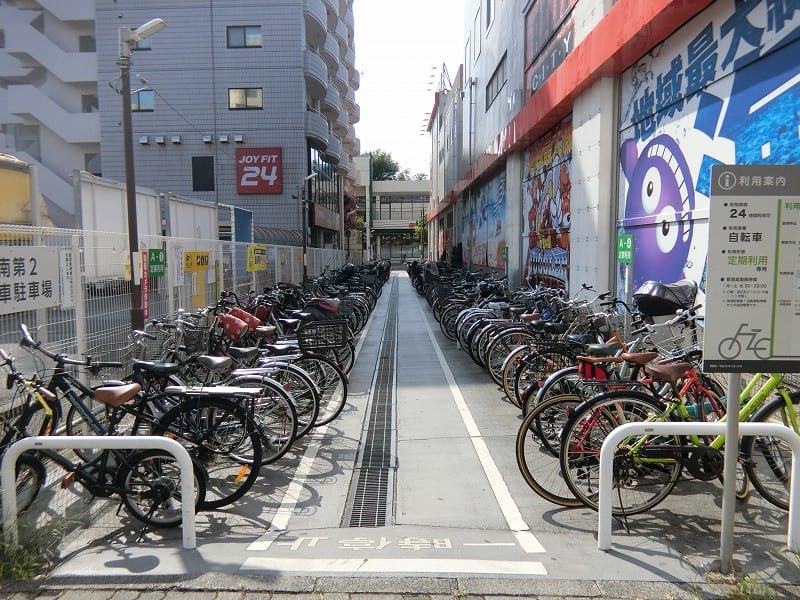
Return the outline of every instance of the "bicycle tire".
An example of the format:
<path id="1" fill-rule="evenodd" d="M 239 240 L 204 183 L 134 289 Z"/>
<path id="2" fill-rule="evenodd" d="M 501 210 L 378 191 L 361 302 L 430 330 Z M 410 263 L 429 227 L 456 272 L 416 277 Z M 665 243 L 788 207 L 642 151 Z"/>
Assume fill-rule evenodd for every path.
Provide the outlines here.
<path id="1" fill-rule="evenodd" d="M 33 503 L 44 485 L 46 478 L 46 470 L 42 461 L 35 455 L 31 453 L 25 452 L 18 457 L 15 467 L 15 481 L 17 513 L 21 513 L 28 509 Z"/>
<path id="2" fill-rule="evenodd" d="M 525 329 L 516 327 L 503 330 L 497 334 L 487 346 L 485 359 L 486 369 L 490 372 L 493 379 L 498 378 L 502 375 L 502 370 L 505 359 L 513 350 L 521 345 L 532 345 L 536 343 L 538 339 L 536 335 Z"/>
<path id="3" fill-rule="evenodd" d="M 550 348 L 541 346 L 523 358 L 515 373 L 512 393 L 518 407 L 522 407 L 523 397 L 526 391 L 532 387 L 537 392 L 550 375 L 564 368 L 575 364 L 575 355 L 558 348 Z"/>
<path id="4" fill-rule="evenodd" d="M 522 407 L 523 415 L 525 415 L 536 406 L 539 402 L 543 402 L 549 398 L 565 394 L 578 395 L 588 400 L 589 395 L 588 391 L 580 385 L 580 377 L 577 365 L 571 365 L 555 372 L 550 375 L 538 389 L 530 387 L 526 390 L 522 398 Z"/>
<path id="5" fill-rule="evenodd" d="M 171 437 L 186 447 L 190 454 L 208 473 L 205 498 L 200 505 L 201 510 L 217 509 L 230 504 L 244 496 L 254 484 L 259 474 L 262 462 L 262 435 L 260 429 L 248 415 L 243 407 L 229 400 L 219 398 L 189 397 L 168 411 L 159 421 L 155 433 Z"/>
<path id="6" fill-rule="evenodd" d="M 546 401 L 539 404 L 526 415 L 521 424 L 517 434 L 515 447 L 517 463 L 524 480 L 538 495 L 552 503 L 566 507 L 583 507 L 583 503 L 572 494 L 561 473 L 559 457 L 559 440 L 560 430 L 574 409 L 583 401 L 580 397 L 572 395 L 553 396 Z"/>
<path id="7" fill-rule="evenodd" d="M 226 384 L 237 387 L 266 387 L 266 392 L 273 393 L 273 388 L 268 381 L 279 384 L 288 395 L 288 399 L 294 407 L 296 424 L 294 438 L 296 440 L 307 434 L 312 427 L 318 414 L 320 402 L 320 396 L 318 388 L 310 376 L 298 366 L 294 364 L 282 362 L 278 364 L 269 364 L 263 374 L 251 374 L 235 377 Z"/>
<path id="8" fill-rule="evenodd" d="M 741 452 L 744 458 L 748 478 L 759 494 L 772 504 L 784 510 L 789 510 L 789 495 L 791 482 L 792 454 L 790 446 L 782 439 L 769 436 L 748 436 L 743 438 Z M 750 422 L 769 423 L 777 423 L 791 428 L 800 418 L 800 391 L 790 394 L 794 416 L 790 415 L 784 399 L 780 396 L 774 397 L 751 417 Z"/>
<path id="9" fill-rule="evenodd" d="M 510 402 L 519 408 L 513 393 L 513 382 L 516 371 L 523 357 L 528 353 L 532 351 L 532 347 L 527 344 L 523 344 L 512 350 L 505 358 L 501 370 L 501 381 L 497 383 L 503 390 L 504 393 Z M 489 371 L 491 376 L 493 371 Z"/>
<path id="10" fill-rule="evenodd" d="M 115 481 L 124 504 L 129 514 L 141 522 L 154 527 L 174 527 L 182 524 L 182 512 L 183 500 L 181 492 L 180 467 L 176 458 L 170 453 L 163 450 L 146 450 L 130 453 L 118 468 Z M 195 504 L 195 513 L 203 505 L 206 491 L 206 473 L 193 461 Z"/>
<path id="11" fill-rule="evenodd" d="M 562 473 L 571 492 L 587 506 L 597 511 L 599 497 L 599 460 L 602 443 L 613 428 L 625 423 L 664 419 L 665 406 L 647 394 L 624 390 L 600 394 L 579 406 L 565 424 L 562 435 L 559 457 Z M 636 456 L 630 454 L 621 443 L 614 456 L 613 474 L 612 515 L 634 515 L 649 510 L 667 497 L 676 484 L 681 472 L 681 462 L 651 460 L 647 463 L 637 462 Z M 646 438 L 645 447 L 651 448 L 661 445 L 677 446 L 681 443 L 677 436 L 632 436 L 635 442 L 640 443 Z"/>
<path id="12" fill-rule="evenodd" d="M 340 415 L 346 403 L 348 392 L 347 377 L 335 362 L 323 356 L 309 353 L 303 355 L 299 358 L 291 361 L 309 374 L 318 386 L 320 393 L 320 406 L 317 417 L 314 423 L 314 427 L 322 426 L 331 422 Z"/>
<path id="13" fill-rule="evenodd" d="M 262 449 L 261 466 L 274 463 L 285 455 L 292 447 L 297 437 L 298 419 L 296 410 L 291 398 L 281 384 L 270 378 L 263 377 L 260 385 L 262 392 L 257 398 L 247 401 L 248 414 L 253 420 L 261 433 Z M 249 462 L 249 455 L 241 455 L 235 451 L 234 456 L 238 457 L 243 464 Z"/>

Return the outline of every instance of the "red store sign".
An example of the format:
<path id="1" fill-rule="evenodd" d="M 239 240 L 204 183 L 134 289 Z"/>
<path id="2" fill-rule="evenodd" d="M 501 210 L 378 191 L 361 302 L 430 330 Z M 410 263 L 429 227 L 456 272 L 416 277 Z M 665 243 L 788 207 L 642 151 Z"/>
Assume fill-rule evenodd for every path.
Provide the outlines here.
<path id="1" fill-rule="evenodd" d="M 281 148 L 237 148 L 236 156 L 237 192 L 241 194 L 282 194 L 282 159 Z"/>

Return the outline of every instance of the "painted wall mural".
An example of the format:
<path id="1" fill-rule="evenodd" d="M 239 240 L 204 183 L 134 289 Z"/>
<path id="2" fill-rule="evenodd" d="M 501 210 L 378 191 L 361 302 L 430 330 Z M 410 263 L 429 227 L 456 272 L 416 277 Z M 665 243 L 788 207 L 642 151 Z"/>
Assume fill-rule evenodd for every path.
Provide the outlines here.
<path id="1" fill-rule="evenodd" d="M 462 213 L 462 238 L 465 242 L 462 247 L 463 263 L 505 270 L 506 266 L 503 249 L 507 246 L 506 235 L 506 180 L 504 171 L 486 184 L 480 187 L 475 194 L 466 199 Z"/>
<path id="2" fill-rule="evenodd" d="M 799 0 L 723 0 L 712 5 L 623 74 L 620 134 L 620 232 L 635 235 L 632 278 L 633 290 L 649 279 L 670 282 L 685 278 L 699 282 L 704 290 L 708 235 L 708 216 L 711 166 L 715 164 L 797 164 L 800 160 L 800 9 Z M 621 264 L 617 284 L 624 286 L 624 268 Z"/>
<path id="3" fill-rule="evenodd" d="M 568 289 L 568 281 L 570 257 L 569 235 L 571 214 L 570 209 L 572 141 L 572 121 L 569 117 L 529 148 L 527 152 L 527 171 L 522 184 L 523 198 L 523 246 L 526 250 L 522 279 L 533 285 L 541 283 L 552 287 Z"/>

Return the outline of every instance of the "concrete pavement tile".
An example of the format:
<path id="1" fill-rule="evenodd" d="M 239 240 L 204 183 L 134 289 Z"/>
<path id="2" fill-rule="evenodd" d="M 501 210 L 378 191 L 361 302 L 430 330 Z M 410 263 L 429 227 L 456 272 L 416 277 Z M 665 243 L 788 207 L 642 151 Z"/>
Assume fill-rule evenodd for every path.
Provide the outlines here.
<path id="1" fill-rule="evenodd" d="M 125 590 L 120 590 L 114 591 L 112 596 L 111 596 L 110 600 L 138 600 L 140 594 L 140 590 L 123 589 Z"/>
<path id="2" fill-rule="evenodd" d="M 350 600 L 384 600 L 396 598 L 398 600 L 430 600 L 430 594 L 394 594 L 392 589 L 388 589 L 383 593 L 350 593 Z"/>
<path id="3" fill-rule="evenodd" d="M 108 600 L 113 593 L 113 591 L 104 589 L 98 590 L 76 589 L 63 590 L 58 596 L 56 600 Z M 159 592 L 157 596 L 153 597 L 147 600 L 163 600 L 164 596 L 164 592 Z"/>
<path id="4" fill-rule="evenodd" d="M 215 596 L 214 600 L 243 600 L 244 596 L 244 592 L 238 591 L 218 591 Z"/>
<path id="5" fill-rule="evenodd" d="M 413 594 L 450 593 L 458 589 L 455 578 L 439 578 L 417 577 L 395 578 L 390 577 L 380 578 L 360 578 L 344 578 L 322 577 L 318 580 L 316 589 L 325 593 L 329 592 L 370 593 L 386 594 L 387 590 L 391 590 L 391 594 Z"/>
<path id="6" fill-rule="evenodd" d="M 469 594 L 520 596 L 532 596 L 536 597 L 548 595 L 552 596 L 588 598 L 598 598 L 602 596 L 601 592 L 594 581 L 588 580 L 564 580 L 525 578 L 504 579 L 464 578 L 460 580 L 461 590 Z"/>
<path id="7" fill-rule="evenodd" d="M 668 598 L 675 600 L 697 600 L 701 598 L 718 598 L 730 596 L 705 595 L 715 589 L 721 592 L 721 586 L 705 586 L 701 584 L 687 583 L 662 582 L 658 581 L 648 582 L 638 581 L 634 582 L 626 581 L 598 581 L 597 584 L 605 597 L 614 598 L 632 598 L 644 600 L 657 600 Z"/>

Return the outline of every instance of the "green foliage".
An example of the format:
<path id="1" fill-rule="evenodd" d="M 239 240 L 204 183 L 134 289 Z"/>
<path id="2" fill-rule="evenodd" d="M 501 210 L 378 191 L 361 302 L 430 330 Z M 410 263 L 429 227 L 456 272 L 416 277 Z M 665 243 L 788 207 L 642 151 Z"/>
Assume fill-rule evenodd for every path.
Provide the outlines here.
<path id="1" fill-rule="evenodd" d="M 20 537 L 19 542 L 15 547 L 5 540 L 0 540 L 0 580 L 21 580 L 30 579 L 45 572 L 55 561 L 58 555 L 58 547 L 67 532 L 71 527 L 70 522 L 62 518 L 52 518 L 47 523 L 40 525 L 29 523 L 19 522 Z"/>
<path id="2" fill-rule="evenodd" d="M 372 179 L 378 181 L 393 180 L 397 178 L 397 174 L 400 169 L 398 164 L 392 157 L 390 153 L 380 149 L 368 152 L 372 159 Z"/>
<path id="3" fill-rule="evenodd" d="M 414 231 L 414 239 L 426 243 L 427 241 L 427 222 L 424 214 L 421 218 L 416 221 Z"/>

